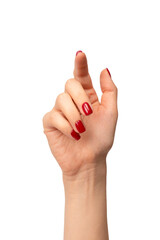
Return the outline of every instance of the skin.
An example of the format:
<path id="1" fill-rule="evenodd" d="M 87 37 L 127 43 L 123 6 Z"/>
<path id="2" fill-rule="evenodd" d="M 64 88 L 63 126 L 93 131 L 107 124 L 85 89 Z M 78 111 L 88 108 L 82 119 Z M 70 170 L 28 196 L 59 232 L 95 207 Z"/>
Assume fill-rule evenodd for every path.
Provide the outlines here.
<path id="1" fill-rule="evenodd" d="M 88 65 L 85 53 L 79 52 L 75 58 L 74 68 L 73 73 L 74 77 L 67 80 L 65 84 L 65 88 L 64 92 L 58 95 L 53 109 L 45 114 L 43 118 L 43 122 L 44 132 L 46 136 L 52 153 L 62 170 L 65 195 L 65 206 L 64 237 L 65 240 L 90 240 L 104 240 L 109 239 L 108 234 L 106 206 L 106 157 L 113 144 L 118 115 L 117 104 L 117 88 L 107 70 L 103 69 L 100 74 L 100 84 L 102 92 L 101 101 L 99 101 L 88 71 Z M 80 134 L 80 139 L 76 140 L 70 135 L 73 129 L 78 133 L 74 123 L 80 119 L 85 127 L 86 131 Z M 82 108 L 83 102 L 88 102 L 93 111 L 90 115 L 85 115 Z"/>

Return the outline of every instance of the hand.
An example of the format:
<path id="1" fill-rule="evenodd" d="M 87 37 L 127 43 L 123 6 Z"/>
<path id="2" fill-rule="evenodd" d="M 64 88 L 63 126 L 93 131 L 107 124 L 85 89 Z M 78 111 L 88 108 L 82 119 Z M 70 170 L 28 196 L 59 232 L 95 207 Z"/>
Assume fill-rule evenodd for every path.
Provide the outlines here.
<path id="1" fill-rule="evenodd" d="M 44 132 L 46 135 L 52 153 L 56 159 L 62 170 L 64 175 L 74 175 L 94 165 L 98 165 L 101 160 L 105 158 L 113 143 L 117 119 L 118 118 L 117 101 L 117 88 L 113 82 L 108 69 L 103 70 L 100 75 L 100 84 L 102 92 L 101 102 L 99 102 L 96 92 L 93 87 L 91 78 L 88 72 L 88 68 L 87 59 L 85 53 L 79 51 L 75 59 L 75 64 L 73 73 L 75 77 L 66 81 L 64 93 L 59 94 L 56 100 L 55 105 L 52 110 L 44 115 L 43 120 Z"/>

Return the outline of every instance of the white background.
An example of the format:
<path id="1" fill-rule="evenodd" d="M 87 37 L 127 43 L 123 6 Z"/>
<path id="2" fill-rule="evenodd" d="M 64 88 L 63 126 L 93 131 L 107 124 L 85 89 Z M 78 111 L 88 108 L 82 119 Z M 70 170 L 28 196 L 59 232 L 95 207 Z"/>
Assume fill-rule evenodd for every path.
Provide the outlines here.
<path id="1" fill-rule="evenodd" d="M 61 171 L 56 161 L 52 156 L 42 127 L 42 116 L 52 108 L 57 95 L 64 90 L 65 81 L 73 76 L 74 59 L 77 49 L 86 52 L 90 73 L 95 87 L 100 98 L 99 74 L 104 68 L 108 67 L 118 88 L 118 96 L 119 116 L 114 146 L 108 156 L 108 174 L 107 178 L 108 184 L 108 219 L 110 240 L 151 240 L 149 239 L 160 240 L 160 147 L 160 113 L 160 84 L 160 36 L 159 28 L 160 18 L 158 0 L 147 1 L 140 0 L 82 1 L 44 1 L 38 0 L 16 1 L 0 0 L 0 7 L 0 158 L 0 240 L 15 240 L 40 240 L 63 239 L 64 195 Z"/>

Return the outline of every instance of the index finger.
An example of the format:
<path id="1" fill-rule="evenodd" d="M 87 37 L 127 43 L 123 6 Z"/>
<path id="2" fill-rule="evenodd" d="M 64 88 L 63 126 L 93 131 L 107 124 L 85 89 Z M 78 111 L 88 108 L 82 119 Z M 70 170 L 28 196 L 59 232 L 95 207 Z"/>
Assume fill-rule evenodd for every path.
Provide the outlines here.
<path id="1" fill-rule="evenodd" d="M 88 89 L 93 88 L 92 81 L 88 71 L 88 66 L 87 59 L 85 53 L 81 51 L 77 51 L 75 58 L 74 67 L 74 72 L 73 70 L 74 78 L 76 79 L 81 83 L 84 89 Z"/>

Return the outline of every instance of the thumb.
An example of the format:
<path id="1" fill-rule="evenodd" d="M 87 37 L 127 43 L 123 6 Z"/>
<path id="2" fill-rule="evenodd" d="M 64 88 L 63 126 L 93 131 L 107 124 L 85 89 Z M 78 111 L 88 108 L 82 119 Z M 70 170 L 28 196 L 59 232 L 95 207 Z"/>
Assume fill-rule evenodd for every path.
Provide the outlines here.
<path id="1" fill-rule="evenodd" d="M 101 104 L 107 109 L 111 111 L 117 110 L 117 88 L 113 81 L 111 77 L 111 75 L 107 67 L 106 69 L 102 70 L 101 74 L 100 75 L 100 83 L 102 94 L 101 100 Z"/>

